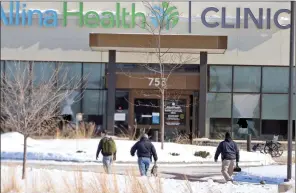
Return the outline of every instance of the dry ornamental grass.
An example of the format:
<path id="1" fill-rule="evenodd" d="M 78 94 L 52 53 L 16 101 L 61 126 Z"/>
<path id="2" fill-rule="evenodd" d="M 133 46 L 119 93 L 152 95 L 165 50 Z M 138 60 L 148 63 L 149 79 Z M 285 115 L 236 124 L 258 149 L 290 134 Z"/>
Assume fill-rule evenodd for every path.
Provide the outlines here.
<path id="1" fill-rule="evenodd" d="M 49 170 L 29 170 L 26 180 L 20 180 L 21 172 L 19 168 L 11 166 L 1 169 L 1 193 L 58 193 L 62 192 L 73 193 L 163 193 L 162 180 L 159 178 L 152 178 L 148 180 L 138 177 L 135 170 L 131 170 L 127 171 L 126 176 L 101 174 L 83 172 L 80 170 L 73 172 L 74 175 L 64 175 L 68 173 L 60 171 L 61 175 L 56 175 L 50 174 Z M 192 191 L 189 183 L 185 183 L 188 189 L 188 193 Z"/>

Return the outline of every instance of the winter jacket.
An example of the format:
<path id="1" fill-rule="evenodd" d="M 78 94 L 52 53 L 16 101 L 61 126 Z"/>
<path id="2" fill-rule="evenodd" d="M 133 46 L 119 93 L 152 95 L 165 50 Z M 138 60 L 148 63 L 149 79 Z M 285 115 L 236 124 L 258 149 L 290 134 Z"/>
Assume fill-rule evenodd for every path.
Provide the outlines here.
<path id="1" fill-rule="evenodd" d="M 217 160 L 218 160 L 219 155 L 221 154 L 222 161 L 225 160 L 236 160 L 236 162 L 239 162 L 239 150 L 236 143 L 230 138 L 226 138 L 225 140 L 221 142 L 217 148 L 214 159 Z"/>
<path id="2" fill-rule="evenodd" d="M 154 146 L 147 138 L 143 137 L 132 147 L 130 152 L 132 156 L 134 156 L 136 151 L 137 151 L 137 156 L 140 157 L 144 157 L 149 158 L 151 159 L 153 155 L 154 161 L 157 161 L 158 159 L 156 151 Z"/>

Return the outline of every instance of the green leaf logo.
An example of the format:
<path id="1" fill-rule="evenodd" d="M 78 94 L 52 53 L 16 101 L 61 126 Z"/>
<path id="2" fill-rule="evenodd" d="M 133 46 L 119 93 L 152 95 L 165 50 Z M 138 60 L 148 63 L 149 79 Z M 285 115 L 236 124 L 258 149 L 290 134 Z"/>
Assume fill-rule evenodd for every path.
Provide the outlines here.
<path id="1" fill-rule="evenodd" d="M 163 8 L 165 11 L 165 13 L 164 13 L 167 19 L 167 29 L 172 28 L 174 28 L 177 24 L 179 21 L 179 13 L 176 6 L 170 6 L 170 8 L 167 2 L 167 8 L 164 8 L 164 5 Z"/>
<path id="2" fill-rule="evenodd" d="M 161 7 L 159 6 L 153 6 L 153 8 L 152 12 L 153 16 L 151 17 L 152 23 L 155 27 L 164 27 L 168 30 L 175 27 L 179 21 L 179 13 L 176 7 L 174 6 L 169 6 L 171 5 L 167 2 L 162 2 Z"/>

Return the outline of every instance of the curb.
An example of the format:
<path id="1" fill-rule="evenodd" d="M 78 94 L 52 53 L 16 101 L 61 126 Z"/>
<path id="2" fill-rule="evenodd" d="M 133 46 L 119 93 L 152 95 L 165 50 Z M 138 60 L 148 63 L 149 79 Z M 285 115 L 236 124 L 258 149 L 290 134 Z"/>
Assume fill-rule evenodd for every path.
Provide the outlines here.
<path id="1" fill-rule="evenodd" d="M 171 166 L 178 167 L 195 167 L 193 166 L 200 167 L 207 167 L 211 166 L 216 167 L 221 167 L 221 162 L 214 162 L 207 161 L 203 162 L 157 162 L 158 166 L 167 167 L 173 167 Z M 94 165 L 94 166 L 98 165 L 102 165 L 102 161 L 97 161 L 79 162 L 63 161 L 45 160 L 27 160 L 27 164 L 51 165 L 90 165 L 88 166 Z M 254 166 L 276 165 L 278 164 L 264 164 L 264 161 L 246 161 L 244 162 L 239 162 L 240 167 L 241 166 L 249 166 L 247 167 Z M 137 162 L 115 162 L 114 165 L 119 166 L 138 166 Z M 18 163 L 22 163 L 22 160 L 1 160 L 1 164 Z"/>

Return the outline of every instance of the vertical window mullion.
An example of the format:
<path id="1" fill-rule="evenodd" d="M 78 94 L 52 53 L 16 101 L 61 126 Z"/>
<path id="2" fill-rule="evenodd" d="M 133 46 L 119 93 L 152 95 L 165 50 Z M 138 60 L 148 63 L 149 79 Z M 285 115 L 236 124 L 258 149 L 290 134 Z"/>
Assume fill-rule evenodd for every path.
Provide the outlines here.
<path id="1" fill-rule="evenodd" d="M 232 74 L 232 80 L 231 85 L 232 83 L 231 88 L 231 132 L 233 137 L 233 98 L 234 84 L 234 66 L 232 66 L 232 72 L 231 70 Z"/>

